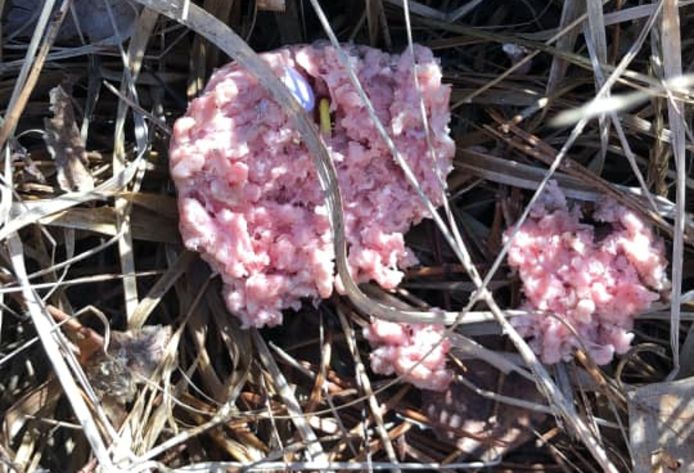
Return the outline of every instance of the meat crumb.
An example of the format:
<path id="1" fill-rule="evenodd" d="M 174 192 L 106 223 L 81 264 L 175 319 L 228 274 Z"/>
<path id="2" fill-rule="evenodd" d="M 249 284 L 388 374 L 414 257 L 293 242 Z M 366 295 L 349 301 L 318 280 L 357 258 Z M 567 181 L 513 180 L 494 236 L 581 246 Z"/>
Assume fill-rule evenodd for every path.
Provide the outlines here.
<path id="1" fill-rule="evenodd" d="M 446 368 L 446 356 L 450 348 L 450 341 L 444 337 L 445 328 L 441 325 L 425 324 L 407 324 L 378 320 L 364 329 L 364 336 L 369 342 L 373 349 L 370 358 L 372 370 L 378 374 L 403 376 L 404 380 L 419 388 L 434 391 L 446 391 L 452 379 L 452 372 Z"/>
<path id="2" fill-rule="evenodd" d="M 596 225 L 581 222 L 581 209 L 577 206 L 570 207 L 556 182 L 550 181 L 546 191 L 531 211 L 529 218 L 521 227 L 511 242 L 508 254 L 508 264 L 519 272 L 525 298 L 524 308 L 545 313 L 541 315 L 516 317 L 512 322 L 521 335 L 529 338 L 531 347 L 548 364 L 570 359 L 575 348 L 583 346 L 600 366 L 609 363 L 615 354 L 624 354 L 629 348 L 634 335 L 630 333 L 635 317 L 646 310 L 660 297 L 659 292 L 668 288 L 664 243 L 637 214 L 609 199 L 599 202 L 591 217 L 595 223 L 606 227 L 604 236 L 596 238 Z"/>

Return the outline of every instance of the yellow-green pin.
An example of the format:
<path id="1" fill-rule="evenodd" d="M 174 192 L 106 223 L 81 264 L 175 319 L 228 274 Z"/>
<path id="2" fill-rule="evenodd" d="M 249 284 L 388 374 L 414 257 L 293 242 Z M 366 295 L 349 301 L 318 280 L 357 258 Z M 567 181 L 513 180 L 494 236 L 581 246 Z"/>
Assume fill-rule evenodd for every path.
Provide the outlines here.
<path id="1" fill-rule="evenodd" d="M 331 134 L 331 128 L 330 105 L 330 101 L 326 98 L 322 98 L 319 102 L 320 131 L 324 136 L 329 137 Z"/>

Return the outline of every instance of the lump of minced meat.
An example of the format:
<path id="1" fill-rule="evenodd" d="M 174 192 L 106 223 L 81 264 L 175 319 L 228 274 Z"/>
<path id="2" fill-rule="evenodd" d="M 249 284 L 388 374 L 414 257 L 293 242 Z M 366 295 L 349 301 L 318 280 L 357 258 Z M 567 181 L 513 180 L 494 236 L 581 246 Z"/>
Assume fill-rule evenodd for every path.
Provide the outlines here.
<path id="1" fill-rule="evenodd" d="M 302 297 L 316 300 L 329 297 L 335 285 L 334 255 L 328 215 L 310 153 L 285 113 L 252 74 L 231 63 L 215 72 L 201 96 L 191 102 L 186 114 L 176 122 L 170 149 L 170 170 L 178 192 L 181 234 L 187 248 L 197 251 L 221 275 L 224 285 L 224 297 L 229 310 L 240 318 L 244 327 L 281 324 L 283 308 L 299 309 Z M 352 276 L 360 282 L 373 280 L 385 288 L 394 288 L 403 277 L 401 269 L 417 261 L 405 244 L 402 234 L 428 214 L 372 124 L 333 47 L 324 45 L 290 47 L 260 55 L 308 112 L 323 98 L 329 99 L 333 128 L 325 140 L 335 166 L 343 199 L 349 266 Z M 350 62 L 395 144 L 411 167 L 424 191 L 437 204 L 441 204 L 441 180 L 450 170 L 455 145 L 448 135 L 450 87 L 441 84 L 441 69 L 429 49 L 415 46 L 418 78 L 431 129 L 433 154 L 429 152 L 421 116 L 410 54 L 392 55 L 364 46 L 345 46 Z"/>
<path id="2" fill-rule="evenodd" d="M 447 389 L 452 379 L 452 372 L 446 369 L 446 356 L 450 348 L 450 342 L 444 335 L 445 328 L 441 325 L 396 323 L 382 320 L 378 320 L 364 329 L 364 336 L 369 342 L 373 349 L 370 358 L 372 370 L 377 374 L 402 376 L 404 381 L 408 382 L 421 389 L 436 391 L 443 391 Z"/>
<path id="3" fill-rule="evenodd" d="M 517 317 L 512 321 L 520 333 L 530 339 L 530 344 L 545 363 L 553 363 L 571 358 L 575 347 L 585 347 L 598 364 L 607 364 L 612 360 L 614 353 L 623 354 L 629 349 L 633 335 L 628 332 L 632 329 L 635 316 L 649 308 L 651 303 L 659 299 L 659 291 L 668 287 L 663 242 L 635 213 L 608 199 L 598 203 L 591 217 L 597 226 L 580 222 L 581 213 L 578 207 L 569 208 L 565 197 L 555 182 L 551 181 L 527 220 L 512 240 L 508 254 L 508 265 L 517 269 L 523 284 L 525 308 L 547 313 L 543 315 Z M 574 328 L 579 338 L 575 337 L 568 325 Z"/>

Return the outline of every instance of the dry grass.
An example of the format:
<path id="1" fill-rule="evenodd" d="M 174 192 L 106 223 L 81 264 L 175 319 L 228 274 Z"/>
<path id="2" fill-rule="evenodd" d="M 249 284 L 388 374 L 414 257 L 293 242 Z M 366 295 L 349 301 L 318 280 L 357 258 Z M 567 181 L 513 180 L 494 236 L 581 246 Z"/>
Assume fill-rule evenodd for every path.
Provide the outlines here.
<path id="1" fill-rule="evenodd" d="M 0 471 L 139 471 L 488 469 L 495 471 L 658 471 L 659 467 L 689 471 L 693 460 L 694 336 L 692 288 L 694 225 L 685 194 L 692 189 L 691 70 L 694 65 L 693 1 L 565 0 L 316 1 L 136 0 L 143 7 L 124 43 L 81 34 L 66 43 L 60 24 L 75 15 L 70 1 L 24 1 L 35 20 L 22 29 L 3 23 L 0 70 L 2 178 L 0 182 L 0 418 Z M 166 164 L 170 128 L 214 68 L 231 57 L 255 72 L 294 121 L 314 155 L 336 238 L 337 265 L 348 294 L 287 316 L 283 328 L 244 332 L 224 308 L 217 279 L 195 255 L 183 250 L 177 236 L 175 199 Z M 311 121 L 254 53 L 294 42 L 322 40 L 361 42 L 398 52 L 416 42 L 430 46 L 441 59 L 446 81 L 453 84 L 453 132 L 458 148 L 446 206 L 407 236 L 423 265 L 410 271 L 402 289 L 391 295 L 374 286 L 359 287 L 348 277 L 339 191 L 330 159 Z M 608 366 L 599 367 L 581 350 L 573 361 L 544 367 L 507 320 L 519 313 L 519 284 L 506 267 L 501 232 L 526 218 L 528 208 L 550 179 L 557 179 L 570 197 L 591 203 L 610 196 L 643 215 L 667 239 L 674 289 L 637 321 L 634 349 Z M 454 348 L 449 361 L 460 381 L 446 398 L 371 374 L 360 330 L 367 316 L 404 321 L 444 320 Z M 104 2 L 100 15 L 119 25 L 114 2 Z M 392 152 L 415 188 L 419 186 L 391 143 Z M 523 48 L 516 58 L 503 53 L 508 43 Z M 15 2 L 0 2 L 6 20 Z"/>

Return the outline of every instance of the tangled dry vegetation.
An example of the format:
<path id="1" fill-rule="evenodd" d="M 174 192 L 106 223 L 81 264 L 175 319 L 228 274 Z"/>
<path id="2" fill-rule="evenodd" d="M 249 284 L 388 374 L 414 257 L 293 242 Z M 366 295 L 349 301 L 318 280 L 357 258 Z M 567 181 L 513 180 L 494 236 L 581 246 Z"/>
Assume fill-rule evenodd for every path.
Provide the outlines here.
<path id="1" fill-rule="evenodd" d="M 168 471 L 434 469 L 506 471 L 694 471 L 694 333 L 691 304 L 693 226 L 685 195 L 691 188 L 691 70 L 694 65 L 692 1 L 572 0 L 434 0 L 430 1 L 204 0 L 63 1 L 5 0 L 3 6 L 0 92 L 2 99 L 0 206 L 0 283 L 0 471 Z M 455 230 L 426 221 L 407 237 L 422 264 L 410 270 L 400 290 L 390 294 L 372 285 L 288 315 L 282 328 L 243 331 L 221 302 L 218 278 L 179 242 L 174 194 L 167 167 L 167 147 L 173 121 L 184 112 L 187 100 L 200 92 L 212 69 L 233 57 L 254 72 L 263 71 L 254 52 L 326 38 L 332 31 L 339 41 L 354 41 L 398 52 L 408 46 L 408 34 L 440 56 L 446 82 L 452 84 L 452 133 L 457 145 L 455 168 L 449 179 L 449 205 Z M 569 197 L 591 204 L 609 196 L 641 214 L 667 241 L 673 289 L 636 322 L 634 348 L 609 365 L 599 367 L 580 349 L 572 361 L 544 367 L 508 323 L 520 302 L 519 281 L 505 263 L 502 233 L 521 217 L 532 195 L 555 178 Z M 456 382 L 446 393 L 428 393 L 371 373 L 360 327 L 385 307 L 392 314 L 426 313 L 431 306 L 447 310 Z M 292 106 L 279 82 L 264 78 L 318 155 L 325 154 L 316 133 Z M 334 198 L 334 181 L 323 171 L 322 180 Z"/>

